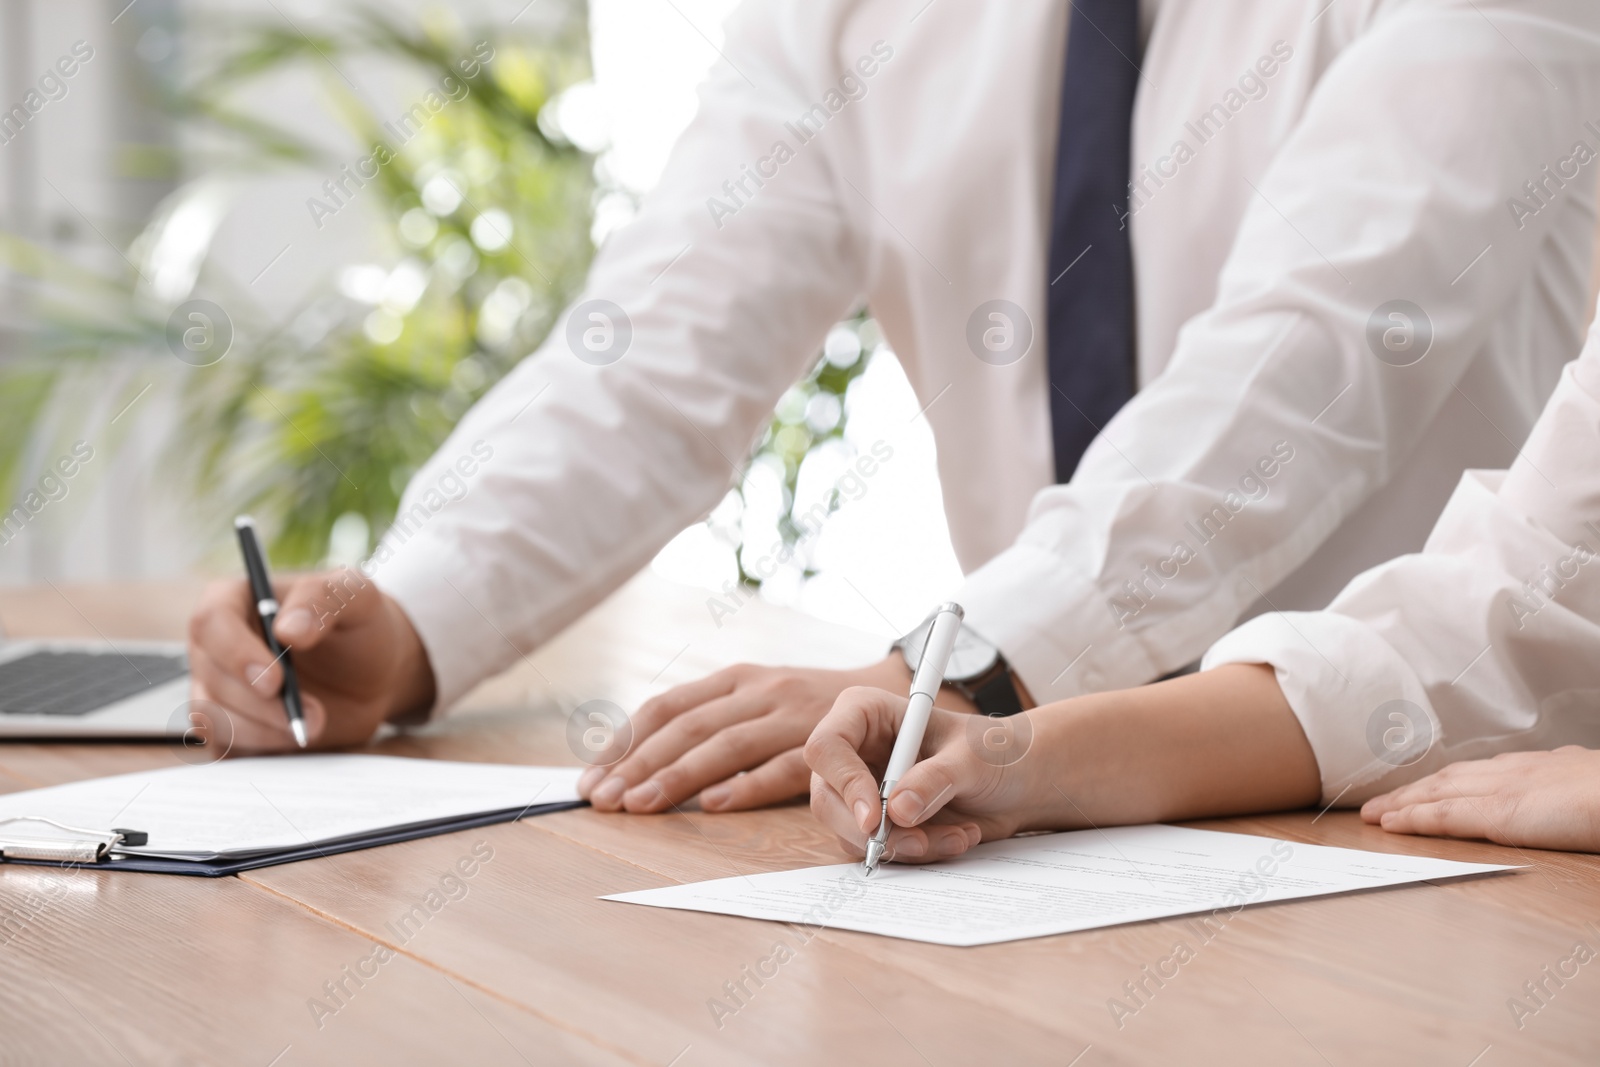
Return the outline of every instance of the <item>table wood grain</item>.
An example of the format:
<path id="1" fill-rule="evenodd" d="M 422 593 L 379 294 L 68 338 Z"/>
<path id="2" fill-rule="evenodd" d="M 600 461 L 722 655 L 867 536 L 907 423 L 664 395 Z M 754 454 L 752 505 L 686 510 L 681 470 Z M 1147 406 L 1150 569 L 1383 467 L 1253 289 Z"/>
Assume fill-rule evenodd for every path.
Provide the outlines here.
<path id="1" fill-rule="evenodd" d="M 1473 1066 L 1600 1063 L 1600 962 L 1584 965 L 1518 1025 L 1507 1003 L 1583 944 L 1600 951 L 1600 858 L 1388 835 L 1347 812 L 1294 812 L 1193 824 L 1308 843 L 1526 866 L 1517 873 L 1247 908 L 1208 928 L 1192 918 L 1148 922 L 1000 945 L 960 948 L 602 901 L 602 894 L 837 861 L 834 845 L 801 803 L 758 813 L 707 815 L 691 804 L 658 816 L 603 815 L 583 809 L 214 880 L 0 866 L 0 1063 L 310 1063 L 885 1064 L 1445 1064 Z M 659 688 L 738 660 L 844 665 L 881 655 L 884 642 L 755 603 L 718 627 L 697 592 L 645 575 L 434 725 L 377 740 L 370 751 L 429 758 L 571 764 L 565 719 L 581 701 L 605 698 L 628 707 Z M 61 587 L 0 591 L 0 618 L 11 635 L 179 637 L 197 584 L 164 587 Z M 164 744 L 0 744 L 0 791 L 177 763 Z M 447 878 L 473 849 L 491 853 L 470 878 Z M 1149 975 L 1182 944 L 1189 959 L 1159 983 Z"/>

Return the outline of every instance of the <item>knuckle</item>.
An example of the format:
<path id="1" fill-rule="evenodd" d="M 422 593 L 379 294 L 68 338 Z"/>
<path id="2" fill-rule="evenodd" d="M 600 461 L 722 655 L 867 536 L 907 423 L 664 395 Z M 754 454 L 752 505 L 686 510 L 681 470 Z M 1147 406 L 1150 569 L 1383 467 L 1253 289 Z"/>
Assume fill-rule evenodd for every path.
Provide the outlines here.
<path id="1" fill-rule="evenodd" d="M 803 783 L 809 779 L 809 770 L 802 750 L 797 746 L 783 753 L 772 762 L 772 774 L 781 775 L 785 780 L 795 780 Z"/>
<path id="2" fill-rule="evenodd" d="M 762 740 L 762 731 L 754 724 L 741 724 L 723 731 L 721 738 L 722 744 L 731 755 L 742 761 L 748 762 L 758 755 Z"/>
<path id="3" fill-rule="evenodd" d="M 200 602 L 202 610 L 234 605 L 247 593 L 244 580 L 235 578 L 225 578 L 211 581 L 205 587 L 202 593 Z"/>
<path id="4" fill-rule="evenodd" d="M 634 753 L 611 767 L 605 777 L 618 777 L 630 786 L 642 780 L 650 774 L 651 766 L 647 759 L 638 753 Z"/>
<path id="5" fill-rule="evenodd" d="M 707 717 L 697 714 L 687 714 L 679 717 L 674 725 L 673 732 L 673 740 L 684 747 L 693 747 L 713 736 L 717 731 L 716 726 Z"/>
<path id="6" fill-rule="evenodd" d="M 660 698 L 656 697 L 646 702 L 631 716 L 630 724 L 636 735 L 642 732 L 647 732 L 654 729 L 659 716 Z"/>
<path id="7" fill-rule="evenodd" d="M 657 731 L 679 714 L 666 699 L 671 694 L 664 694 L 646 703 L 633 718 L 633 727 L 636 738 Z"/>
<path id="8" fill-rule="evenodd" d="M 870 716 L 882 697 L 882 691 L 866 686 L 852 686 L 842 691 L 831 706 L 834 711 L 841 711 L 863 717 Z"/>
<path id="9" fill-rule="evenodd" d="M 775 673 L 766 680 L 764 687 L 767 694 L 781 701 L 789 701 L 804 695 L 808 688 L 803 679 L 795 675 L 786 673 Z"/>

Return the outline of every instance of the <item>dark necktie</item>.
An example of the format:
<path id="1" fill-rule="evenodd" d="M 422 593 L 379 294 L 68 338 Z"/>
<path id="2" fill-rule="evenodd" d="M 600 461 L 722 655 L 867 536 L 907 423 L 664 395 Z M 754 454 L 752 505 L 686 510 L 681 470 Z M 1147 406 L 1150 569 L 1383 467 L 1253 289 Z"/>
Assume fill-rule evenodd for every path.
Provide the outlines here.
<path id="1" fill-rule="evenodd" d="M 1134 306 L 1132 254 L 1124 216 L 1127 209 L 1131 124 L 1137 79 L 1139 0 L 1073 0 L 1061 97 L 1058 150 L 1048 271 L 1048 365 L 1056 480 L 1068 482 L 1091 440 L 1134 393 Z"/>

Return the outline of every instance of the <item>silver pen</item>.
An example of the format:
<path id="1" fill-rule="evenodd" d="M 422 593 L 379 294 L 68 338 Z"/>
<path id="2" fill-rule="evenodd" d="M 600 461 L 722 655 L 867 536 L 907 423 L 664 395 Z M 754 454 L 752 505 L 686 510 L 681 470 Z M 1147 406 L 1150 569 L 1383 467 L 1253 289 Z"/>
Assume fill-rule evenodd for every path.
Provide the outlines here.
<path id="1" fill-rule="evenodd" d="M 887 804 L 893 789 L 918 758 L 936 695 L 942 685 L 947 665 L 964 616 L 961 606 L 952 602 L 939 606 L 912 681 L 908 707 L 902 720 L 880 790 L 881 811 L 880 824 L 876 833 L 867 843 L 865 859 L 865 875 L 870 877 L 882 858 L 890 828 Z"/>

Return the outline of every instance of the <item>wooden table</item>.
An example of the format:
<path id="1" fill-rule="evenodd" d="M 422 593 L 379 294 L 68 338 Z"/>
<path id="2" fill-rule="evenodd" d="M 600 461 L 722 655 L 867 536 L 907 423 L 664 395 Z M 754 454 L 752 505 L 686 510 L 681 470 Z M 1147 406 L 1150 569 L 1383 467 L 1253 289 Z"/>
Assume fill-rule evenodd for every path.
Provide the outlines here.
<path id="1" fill-rule="evenodd" d="M 804 936 L 788 925 L 601 902 L 600 894 L 838 860 L 830 841 L 799 805 L 755 814 L 620 816 L 581 810 L 217 879 L 0 866 L 0 1063 L 208 1063 L 735 1064 L 1300 1064 L 1594 1064 L 1600 1061 L 1600 961 L 1584 965 L 1518 1025 L 1507 1003 L 1584 943 L 1600 952 L 1600 858 L 1388 836 L 1345 812 L 1300 812 L 1199 824 L 1308 842 L 1532 867 L 1513 875 L 1247 908 L 1206 942 L 1182 919 L 960 950 L 841 931 Z M 845 663 L 872 658 L 883 645 L 758 603 L 713 626 L 703 594 L 644 576 L 513 671 L 474 694 L 457 713 L 419 733 L 380 740 L 375 751 L 455 759 L 568 764 L 565 716 L 580 701 L 603 696 L 630 707 L 643 694 L 736 659 Z M 38 589 L 0 592 L 0 617 L 10 634 L 178 637 L 197 586 Z M 161 744 L 0 744 L 0 791 L 176 763 Z M 1136 1002 L 1125 991 L 1182 942 L 1194 957 Z M 747 977 L 781 940 L 794 954 L 759 985 Z M 459 888 L 442 880 L 473 850 L 490 855 Z M 1111 998 L 1139 1010 L 1115 1020 Z"/>

